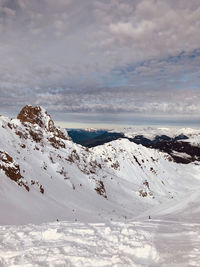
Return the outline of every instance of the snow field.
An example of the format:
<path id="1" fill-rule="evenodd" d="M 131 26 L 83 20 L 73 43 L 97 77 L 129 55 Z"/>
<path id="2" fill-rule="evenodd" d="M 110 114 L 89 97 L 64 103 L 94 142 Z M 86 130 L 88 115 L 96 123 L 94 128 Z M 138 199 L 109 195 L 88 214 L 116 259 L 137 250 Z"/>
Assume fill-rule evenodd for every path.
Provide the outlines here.
<path id="1" fill-rule="evenodd" d="M 99 266 L 116 266 L 114 267 L 130 266 L 198 266 L 200 259 L 200 224 L 188 224 L 170 221 L 151 220 L 140 222 L 130 222 L 124 223 L 120 222 L 100 223 L 82 223 L 60 222 L 38 225 L 12 226 L 0 226 L 0 266 L 19 267 L 60 266 L 82 266 L 86 267 Z"/>

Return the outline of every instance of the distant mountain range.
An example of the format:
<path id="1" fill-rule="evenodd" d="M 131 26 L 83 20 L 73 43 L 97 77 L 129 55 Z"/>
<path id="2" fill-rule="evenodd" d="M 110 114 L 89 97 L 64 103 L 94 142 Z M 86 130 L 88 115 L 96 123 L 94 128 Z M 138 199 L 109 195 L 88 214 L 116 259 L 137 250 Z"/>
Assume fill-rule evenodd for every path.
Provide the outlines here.
<path id="1" fill-rule="evenodd" d="M 145 147 L 157 149 L 161 151 L 166 152 L 178 163 L 188 163 L 193 161 L 200 160 L 200 149 L 199 145 L 195 143 L 189 142 L 191 137 L 195 138 L 200 141 L 200 132 L 198 133 L 197 131 L 191 132 L 188 133 L 186 129 L 173 129 L 172 128 L 170 132 L 169 129 L 165 129 L 168 135 L 163 134 L 165 131 L 158 131 L 161 129 L 156 129 L 151 127 L 143 130 L 143 134 L 141 134 L 141 129 L 139 129 L 139 135 L 136 129 L 133 130 L 134 134 L 130 135 L 131 128 L 129 128 L 129 134 L 126 133 L 126 129 L 122 129 L 118 132 L 113 130 L 112 131 L 106 130 L 92 130 L 76 129 L 67 129 L 69 135 L 75 143 L 76 143 L 89 148 L 98 146 L 115 140 L 122 139 L 127 139 L 131 142 L 145 146 Z M 149 133 L 153 130 L 153 134 Z M 183 133 L 186 132 L 186 134 Z"/>

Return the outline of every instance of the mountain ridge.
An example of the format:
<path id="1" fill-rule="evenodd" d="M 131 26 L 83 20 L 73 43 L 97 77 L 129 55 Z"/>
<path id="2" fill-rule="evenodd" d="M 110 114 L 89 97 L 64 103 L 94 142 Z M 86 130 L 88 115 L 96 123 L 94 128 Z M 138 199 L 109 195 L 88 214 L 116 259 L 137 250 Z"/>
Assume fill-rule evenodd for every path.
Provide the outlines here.
<path id="1" fill-rule="evenodd" d="M 145 212 L 164 203 L 174 203 L 182 200 L 186 194 L 198 187 L 200 183 L 198 177 L 200 167 L 198 161 L 185 165 L 176 163 L 169 154 L 131 142 L 127 139 L 121 139 L 92 148 L 86 148 L 73 142 L 65 130 L 56 127 L 50 116 L 42 107 L 25 106 L 16 120 L 0 116 L 0 207 L 1 211 L 0 224 L 13 224 L 36 223 L 59 220 L 84 221 L 125 220 L 135 218 Z M 9 171 L 13 172 L 9 177 Z"/>

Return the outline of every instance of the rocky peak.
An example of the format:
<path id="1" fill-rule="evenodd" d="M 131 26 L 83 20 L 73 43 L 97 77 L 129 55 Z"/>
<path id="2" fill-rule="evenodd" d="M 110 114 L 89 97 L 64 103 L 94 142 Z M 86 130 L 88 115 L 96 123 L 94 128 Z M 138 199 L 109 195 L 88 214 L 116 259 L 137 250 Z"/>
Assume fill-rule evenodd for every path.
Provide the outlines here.
<path id="1" fill-rule="evenodd" d="M 54 123 L 51 118 L 49 114 L 42 108 L 40 106 L 36 106 L 26 105 L 27 106 L 23 107 L 19 114 L 18 113 L 17 119 L 19 119 L 23 124 L 27 122 L 32 124 L 36 124 L 40 126 L 42 128 L 46 128 L 47 131 L 53 132 L 55 128 Z"/>
<path id="2" fill-rule="evenodd" d="M 20 120 L 23 125 L 25 125 L 25 128 L 28 132 L 34 141 L 39 142 L 41 142 L 44 137 L 45 136 L 52 145 L 56 148 L 64 148 L 65 146 L 63 140 L 71 140 L 68 135 L 66 131 L 55 126 L 53 121 L 50 116 L 46 111 L 46 110 L 39 106 L 35 106 L 28 105 L 24 106 L 18 115 L 16 119 Z M 17 134 L 24 137 L 24 134 L 18 131 Z M 39 129 L 38 127 L 34 126 L 39 126 Z"/>

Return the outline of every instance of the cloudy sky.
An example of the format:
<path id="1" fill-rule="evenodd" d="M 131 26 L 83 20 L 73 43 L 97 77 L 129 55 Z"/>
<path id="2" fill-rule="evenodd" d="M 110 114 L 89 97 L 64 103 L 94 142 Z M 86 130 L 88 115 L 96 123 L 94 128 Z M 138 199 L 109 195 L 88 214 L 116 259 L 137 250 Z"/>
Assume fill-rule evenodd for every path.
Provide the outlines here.
<path id="1" fill-rule="evenodd" d="M 0 113 L 15 115 L 24 104 L 40 105 L 46 108 L 56 121 L 65 121 L 67 126 L 89 125 L 98 123 L 102 125 L 121 124 L 150 124 L 155 123 L 162 124 L 200 124 L 200 0 L 59 0 L 0 0 Z"/>

